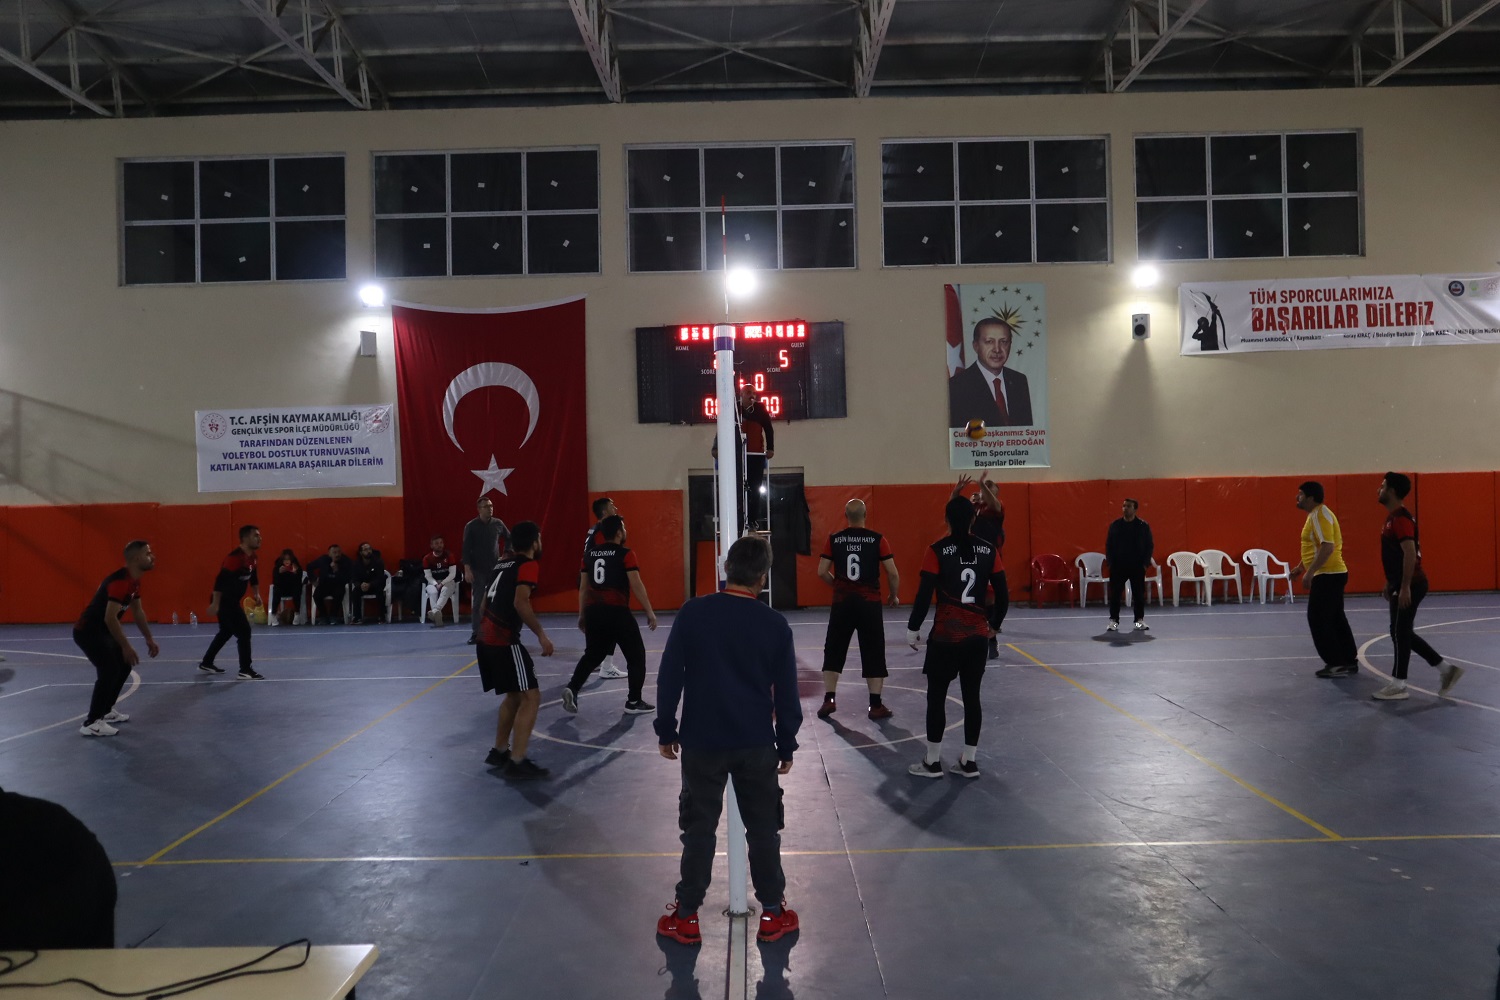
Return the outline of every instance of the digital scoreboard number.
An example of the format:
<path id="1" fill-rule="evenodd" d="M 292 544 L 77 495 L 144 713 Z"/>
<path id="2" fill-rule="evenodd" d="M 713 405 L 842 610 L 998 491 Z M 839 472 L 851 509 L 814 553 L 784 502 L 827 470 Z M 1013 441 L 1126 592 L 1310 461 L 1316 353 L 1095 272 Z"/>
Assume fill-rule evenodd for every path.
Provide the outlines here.
<path id="1" fill-rule="evenodd" d="M 799 420 L 846 416 L 842 322 L 785 321 L 735 324 L 736 386 L 750 386 L 772 420 Z M 708 424 L 717 420 L 714 324 L 699 323 L 637 329 L 638 419 L 641 423 Z"/>

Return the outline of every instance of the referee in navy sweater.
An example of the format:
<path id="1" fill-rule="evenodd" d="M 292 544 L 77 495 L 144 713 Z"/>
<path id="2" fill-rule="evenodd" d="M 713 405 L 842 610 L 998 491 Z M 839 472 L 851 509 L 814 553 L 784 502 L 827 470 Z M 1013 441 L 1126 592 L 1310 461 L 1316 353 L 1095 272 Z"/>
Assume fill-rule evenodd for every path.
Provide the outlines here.
<path id="1" fill-rule="evenodd" d="M 681 755 L 682 786 L 679 798 L 679 821 L 683 851 L 675 901 L 658 921 L 658 933 L 686 945 L 701 942 L 697 913 L 709 888 L 726 781 L 732 781 L 746 833 L 751 880 L 762 908 L 758 938 L 770 942 L 798 929 L 797 914 L 784 906 L 785 879 L 780 858 L 778 775 L 790 772 L 803 714 L 798 697 L 794 641 L 786 618 L 757 599 L 772 562 L 767 540 L 751 534 L 734 542 L 725 559 L 726 587 L 723 592 L 690 600 L 677 613 L 659 668 L 656 729 L 661 756 L 674 761 Z M 676 712 L 681 699 L 683 716 L 680 728 Z"/>

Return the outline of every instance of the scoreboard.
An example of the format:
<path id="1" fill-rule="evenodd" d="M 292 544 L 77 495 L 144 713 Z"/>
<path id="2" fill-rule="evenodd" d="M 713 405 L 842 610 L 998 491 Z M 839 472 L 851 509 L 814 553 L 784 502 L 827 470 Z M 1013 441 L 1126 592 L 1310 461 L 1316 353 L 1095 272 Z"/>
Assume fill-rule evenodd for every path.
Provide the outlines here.
<path id="1" fill-rule="evenodd" d="M 846 417 L 843 322 L 781 321 L 735 324 L 736 386 L 750 386 L 773 421 Z M 636 329 L 638 405 L 639 423 L 707 424 L 717 420 L 714 337 L 712 322 Z"/>

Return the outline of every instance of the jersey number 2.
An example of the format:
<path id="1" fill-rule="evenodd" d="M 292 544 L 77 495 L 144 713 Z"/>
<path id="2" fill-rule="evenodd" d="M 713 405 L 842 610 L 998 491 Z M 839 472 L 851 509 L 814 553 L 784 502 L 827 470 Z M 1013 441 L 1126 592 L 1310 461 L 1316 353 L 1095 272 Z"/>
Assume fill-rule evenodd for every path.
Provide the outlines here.
<path id="1" fill-rule="evenodd" d="M 971 568 L 963 568 L 960 575 L 964 584 L 964 588 L 961 597 L 961 603 L 966 604 L 971 604 L 975 603 L 975 599 L 973 591 L 977 581 L 977 574 L 975 570 Z"/>

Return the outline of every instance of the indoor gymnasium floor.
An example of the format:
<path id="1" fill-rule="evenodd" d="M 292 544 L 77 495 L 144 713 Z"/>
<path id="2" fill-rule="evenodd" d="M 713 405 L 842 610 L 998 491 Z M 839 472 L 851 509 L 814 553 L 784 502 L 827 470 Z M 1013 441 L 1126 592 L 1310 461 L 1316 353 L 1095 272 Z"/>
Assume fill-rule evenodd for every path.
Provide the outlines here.
<path id="1" fill-rule="evenodd" d="M 749 996 L 809 1000 L 1036 998 L 1475 999 L 1494 995 L 1500 922 L 1500 830 L 1495 781 L 1500 758 L 1500 596 L 1434 596 L 1421 609 L 1426 637 L 1468 671 L 1449 701 L 1434 698 L 1435 672 L 1416 660 L 1409 702 L 1371 701 L 1392 658 L 1383 603 L 1360 597 L 1350 607 L 1366 668 L 1352 680 L 1316 680 L 1303 603 L 1152 609 L 1149 641 L 1104 636 L 1100 610 L 1014 608 L 999 662 L 986 673 L 980 780 L 924 781 L 905 772 L 922 748 L 923 688 L 919 656 L 902 645 L 905 610 L 887 609 L 890 721 L 868 722 L 855 651 L 834 719 L 816 720 L 825 611 L 793 613 L 807 719 L 786 792 L 785 865 L 802 932 L 750 950 Z M 545 694 L 534 756 L 554 771 L 551 781 L 513 786 L 482 763 L 492 739 L 496 699 L 481 693 L 464 627 L 262 628 L 254 636 L 263 683 L 195 672 L 209 627 L 160 627 L 161 659 L 144 663 L 121 708 L 133 716 L 111 740 L 76 735 L 93 674 L 61 627 L 0 628 L 0 786 L 63 803 L 94 830 L 118 866 L 120 946 L 266 945 L 306 936 L 316 943 L 377 943 L 382 956 L 360 986 L 361 998 L 712 998 L 725 996 L 727 920 L 722 858 L 704 915 L 700 950 L 659 941 L 653 927 L 676 882 L 675 766 L 657 756 L 650 716 L 623 717 L 623 681 L 590 681 L 576 718 L 561 713 L 556 694 L 582 647 L 569 617 L 551 619 L 559 653 L 538 663 Z M 671 622 L 647 637 L 653 668 Z M 950 729 L 945 764 L 961 741 Z"/>

